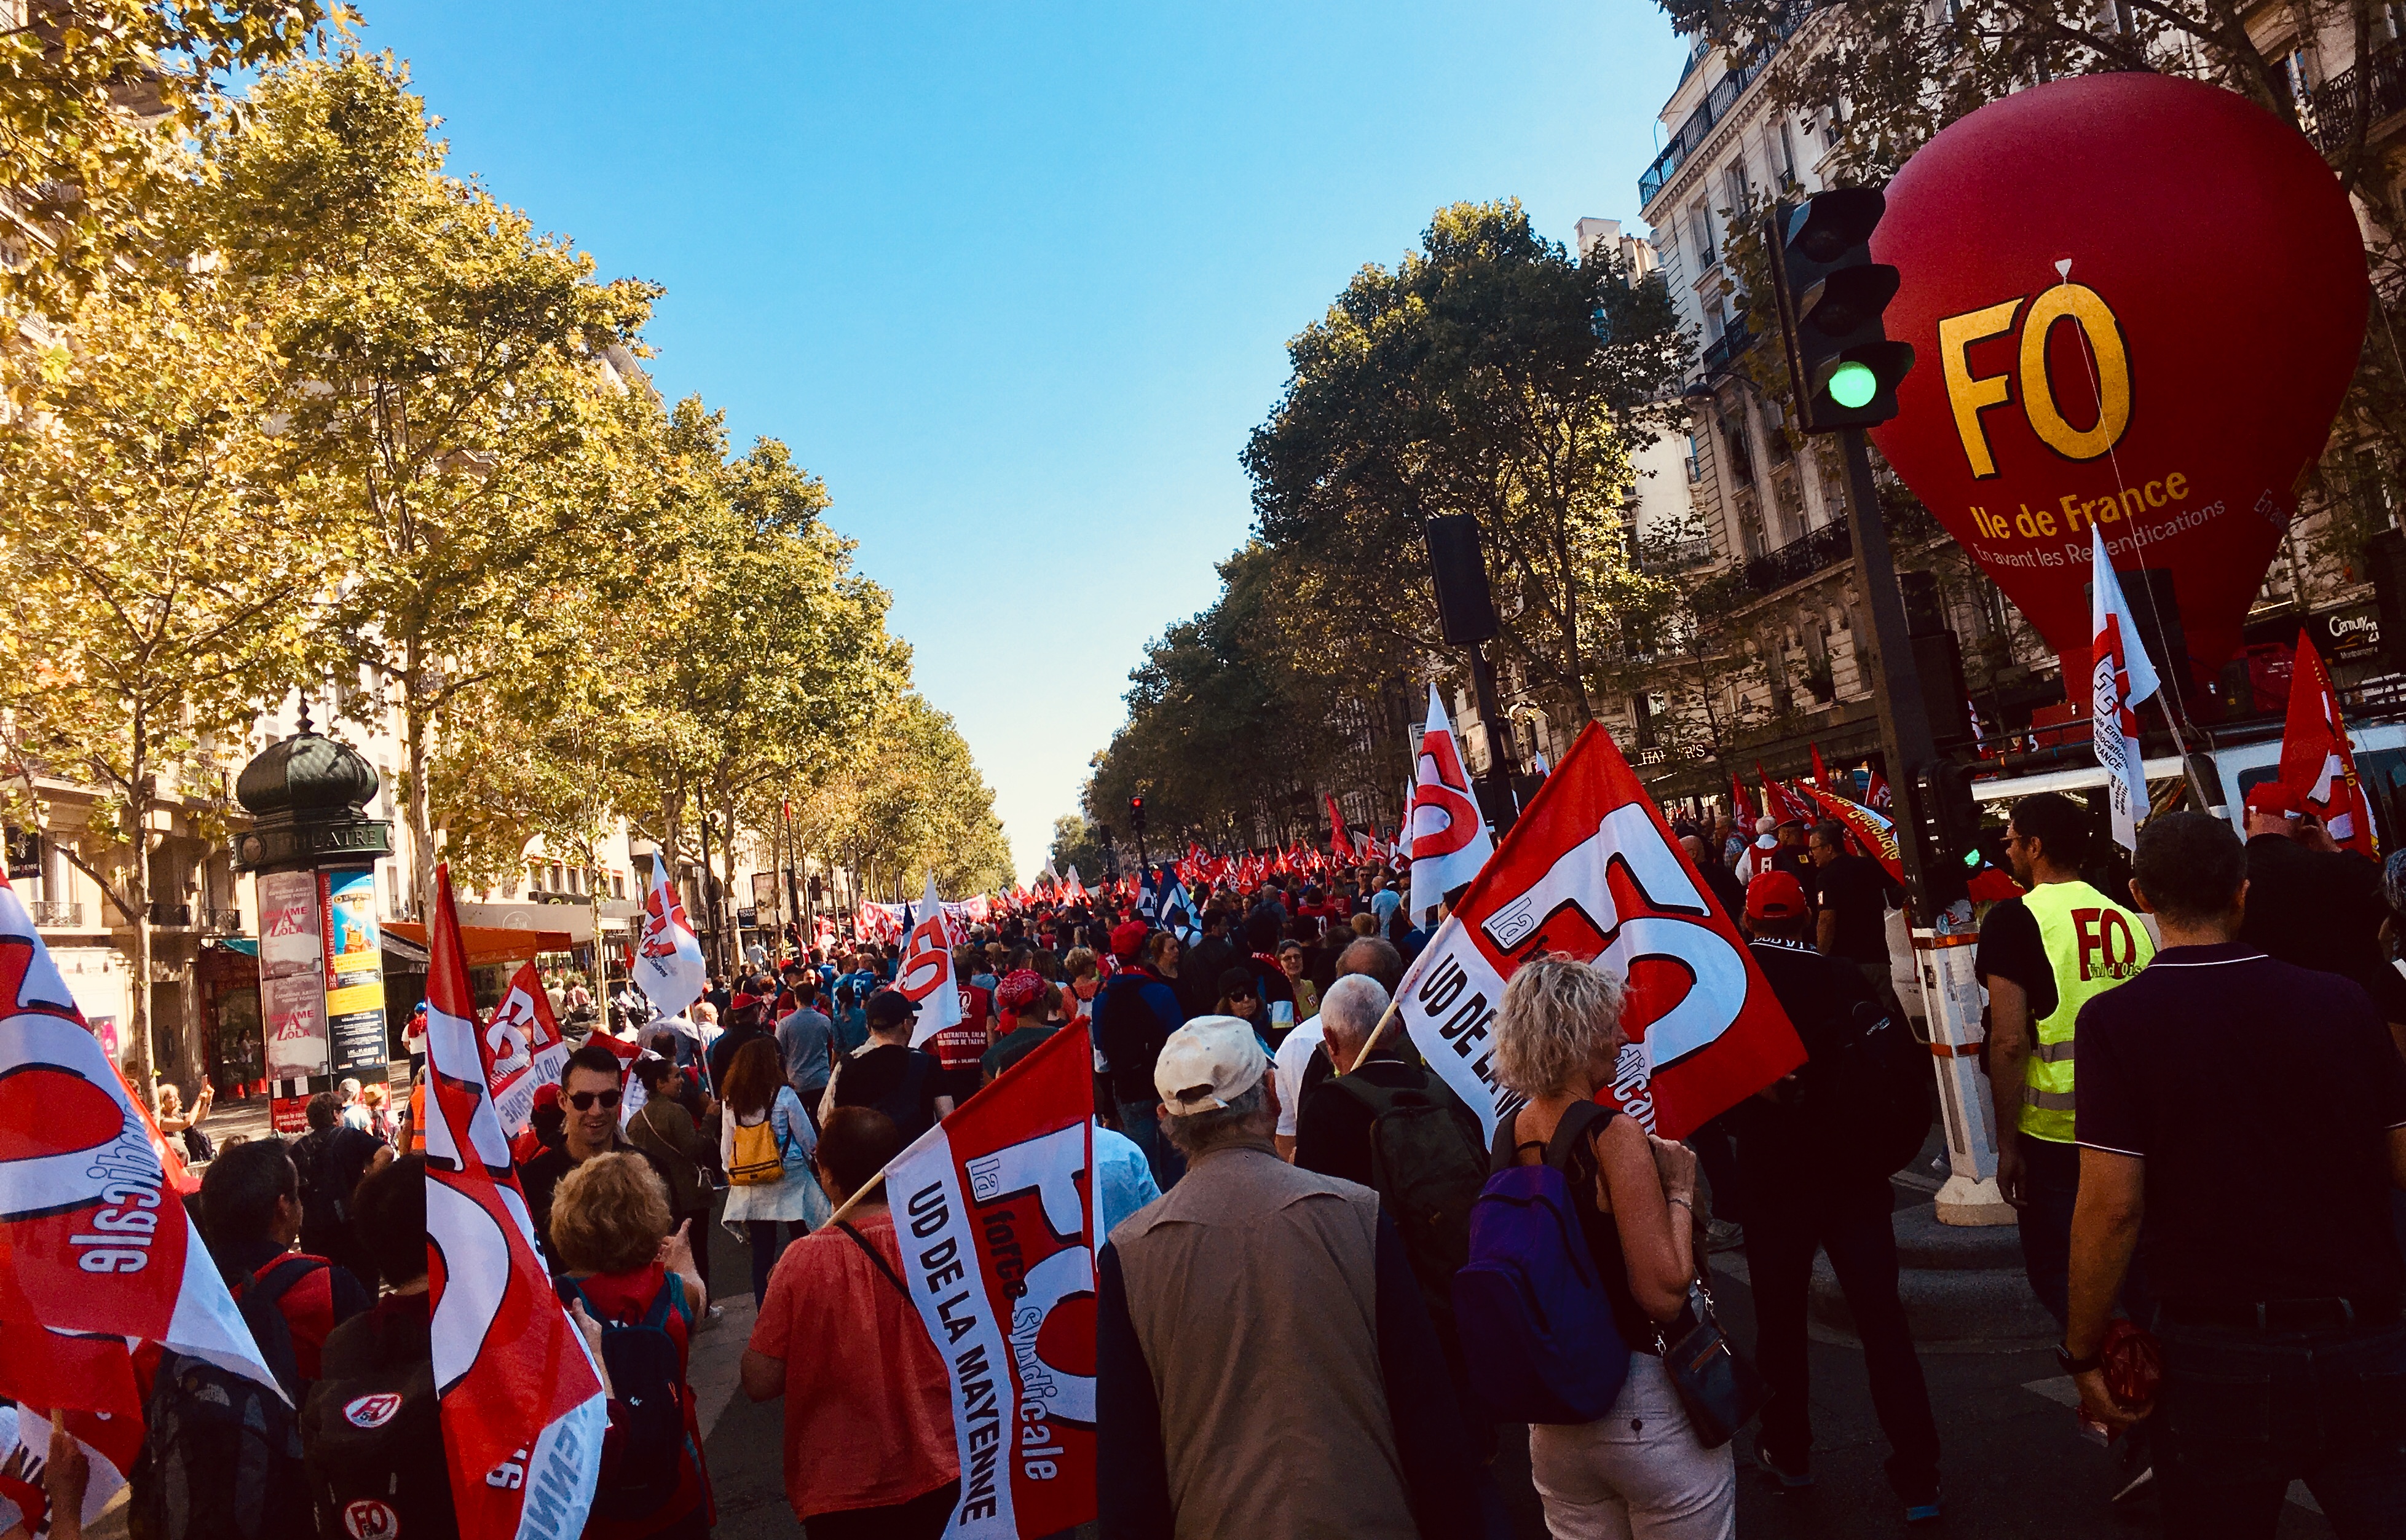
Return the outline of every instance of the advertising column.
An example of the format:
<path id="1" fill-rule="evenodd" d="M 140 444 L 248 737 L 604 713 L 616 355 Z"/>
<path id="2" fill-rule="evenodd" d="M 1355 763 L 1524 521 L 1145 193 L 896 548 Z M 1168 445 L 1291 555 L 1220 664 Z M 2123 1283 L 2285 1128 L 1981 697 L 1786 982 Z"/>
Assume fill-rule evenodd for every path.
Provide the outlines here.
<path id="1" fill-rule="evenodd" d="M 323 1089 L 330 1061 L 327 987 L 329 945 L 324 940 L 318 872 L 304 869 L 259 873 L 257 880 L 260 913 L 261 1011 L 266 1077 L 271 1083 L 271 1124 L 279 1135 L 305 1132 L 305 1100 L 314 1089 Z"/>

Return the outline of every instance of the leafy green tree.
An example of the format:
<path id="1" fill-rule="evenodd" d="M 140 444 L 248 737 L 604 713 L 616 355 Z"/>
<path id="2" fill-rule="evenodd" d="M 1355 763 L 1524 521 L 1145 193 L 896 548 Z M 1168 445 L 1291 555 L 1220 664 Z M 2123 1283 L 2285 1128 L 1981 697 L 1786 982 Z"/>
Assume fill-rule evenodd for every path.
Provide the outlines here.
<path id="1" fill-rule="evenodd" d="M 15 602 L 10 623 L 0 629 L 0 724 L 10 761 L 96 788 L 99 798 L 80 838 L 59 846 L 101 889 L 133 932 L 132 1056 L 137 1081 L 150 1073 L 151 866 L 166 801 L 224 796 L 223 765 L 211 762 L 212 743 L 239 747 L 257 711 L 310 673 L 305 635 L 335 569 L 336 547 L 299 487 L 276 473 L 284 447 L 268 428 L 282 391 L 284 362 L 245 296 L 205 270 L 170 283 L 104 283 L 70 312 L 72 345 L 51 343 L 19 383 L 19 416 L 0 426 L 0 484 L 8 487 L 8 516 L 0 521 L 0 574 Z M 198 1043 L 189 1043 L 183 1061 L 199 1063 Z"/>
<path id="2" fill-rule="evenodd" d="M 183 179 L 180 142 L 232 107 L 224 92 L 233 76 L 279 65 L 305 52 L 328 25 L 347 26 L 349 7 L 318 0 L 210 0 L 205 4 L 168 4 L 162 0 L 22 0 L 0 9 L 0 297 L 36 313 L 61 314 L 117 260 L 149 256 L 163 205 L 172 201 Z"/>
<path id="3" fill-rule="evenodd" d="M 1578 260 L 1535 233 L 1518 202 L 1455 205 L 1437 211 L 1422 242 L 1394 270 L 1366 266 L 1325 315 L 1289 344 L 1294 373 L 1280 404 L 1245 450 L 1262 542 L 1281 559 L 1316 573 L 1333 627 L 1436 657 L 1444 655 L 1425 558 L 1424 520 L 1442 514 L 1473 514 L 1483 530 L 1503 629 L 1498 646 L 1565 720 L 1581 725 L 1592 716 L 1586 678 L 1601 624 L 1631 571 L 1625 516 L 1634 493 L 1634 456 L 1664 429 L 1691 346 L 1660 277 L 1635 278 L 1617 251 L 1604 246 Z"/>
<path id="4" fill-rule="evenodd" d="M 391 59 L 351 55 L 275 70 L 256 84 L 246 110 L 216 123 L 203 141 L 210 177 L 187 248 L 212 251 L 235 281 L 292 298 L 272 333 L 301 389 L 290 406 L 287 477 L 315 480 L 319 508 L 358 554 L 330 624 L 329 645 L 399 707 L 405 760 L 400 803 L 415 838 L 414 896 L 431 901 L 435 855 L 430 774 L 446 713 L 468 690 L 556 664 L 573 637 L 536 629 L 561 607 L 537 602 L 548 590 L 585 579 L 585 567 L 613 536 L 609 416 L 634 369 L 630 349 L 656 290 L 638 281 L 596 282 L 591 261 L 473 183 L 450 177 L 423 106 Z"/>

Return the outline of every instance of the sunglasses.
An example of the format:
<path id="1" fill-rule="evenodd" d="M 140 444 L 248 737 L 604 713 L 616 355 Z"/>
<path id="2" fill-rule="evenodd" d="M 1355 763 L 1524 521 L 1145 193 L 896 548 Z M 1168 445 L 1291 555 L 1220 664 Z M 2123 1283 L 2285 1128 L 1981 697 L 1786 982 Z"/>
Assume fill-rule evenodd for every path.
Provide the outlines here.
<path id="1" fill-rule="evenodd" d="M 565 1098 L 573 1109 L 579 1112 L 590 1109 L 597 1101 L 604 1109 L 616 1109 L 620 1103 L 623 1095 L 618 1089 L 601 1092 L 587 1092 L 569 1094 Z"/>

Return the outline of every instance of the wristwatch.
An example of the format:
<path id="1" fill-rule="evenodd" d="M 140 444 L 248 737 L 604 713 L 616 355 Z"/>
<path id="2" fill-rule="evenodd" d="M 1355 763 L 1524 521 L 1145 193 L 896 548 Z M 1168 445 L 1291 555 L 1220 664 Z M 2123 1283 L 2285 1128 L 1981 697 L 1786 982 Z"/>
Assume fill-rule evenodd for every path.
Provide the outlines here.
<path id="1" fill-rule="evenodd" d="M 2076 1377 L 2091 1372 L 2101 1367 L 2102 1363 L 2102 1353 L 2084 1358 L 2074 1358 L 2066 1347 L 2059 1344 L 2054 1349 L 2054 1355 L 2062 1372 L 2068 1376 Z"/>

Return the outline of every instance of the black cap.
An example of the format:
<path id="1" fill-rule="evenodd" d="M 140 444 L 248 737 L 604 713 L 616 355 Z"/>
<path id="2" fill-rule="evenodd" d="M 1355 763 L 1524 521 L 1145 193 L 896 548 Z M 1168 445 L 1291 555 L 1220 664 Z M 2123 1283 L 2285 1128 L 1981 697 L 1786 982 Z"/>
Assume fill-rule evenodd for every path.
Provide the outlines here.
<path id="1" fill-rule="evenodd" d="M 867 1024 L 873 1029 L 889 1029 L 913 1018 L 920 1007 L 897 989 L 885 988 L 878 991 L 871 996 L 866 1006 Z"/>

